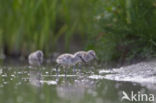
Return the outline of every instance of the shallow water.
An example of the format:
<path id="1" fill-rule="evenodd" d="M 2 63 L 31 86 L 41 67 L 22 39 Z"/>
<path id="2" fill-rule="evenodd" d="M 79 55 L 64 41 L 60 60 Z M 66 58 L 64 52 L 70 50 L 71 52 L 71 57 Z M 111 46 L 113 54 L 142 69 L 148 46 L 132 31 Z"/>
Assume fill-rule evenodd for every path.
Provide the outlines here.
<path id="1" fill-rule="evenodd" d="M 136 93 L 152 94 L 156 95 L 155 80 L 151 81 L 151 77 L 155 77 L 150 75 L 154 72 L 148 69 L 147 65 L 143 70 L 149 75 L 141 75 L 145 73 L 140 72 L 138 73 L 131 70 L 127 69 L 128 67 L 119 68 L 111 69 L 96 68 L 90 67 L 83 67 L 81 70 L 74 73 L 69 69 L 66 76 L 65 76 L 63 71 L 61 70 L 58 76 L 56 75 L 55 68 L 50 66 L 47 66 L 39 68 L 28 68 L 28 66 L 23 66 L 1 66 L 0 69 L 0 103 L 136 103 L 128 100 L 120 101 L 123 95 L 123 91 L 129 95 L 132 91 Z M 148 103 L 153 103 L 151 102 L 145 102 Z M 143 103 L 142 101 L 138 103 Z M 124 70 L 121 69 L 125 68 Z M 128 71 L 123 71 L 126 70 Z"/>

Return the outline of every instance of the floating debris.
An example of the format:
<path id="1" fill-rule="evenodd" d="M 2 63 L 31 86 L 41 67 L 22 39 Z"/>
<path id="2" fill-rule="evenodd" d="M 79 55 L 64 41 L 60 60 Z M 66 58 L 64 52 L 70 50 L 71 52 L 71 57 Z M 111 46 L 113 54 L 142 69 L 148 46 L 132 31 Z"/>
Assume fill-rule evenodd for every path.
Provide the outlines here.
<path id="1" fill-rule="evenodd" d="M 106 77 L 99 75 L 92 75 L 87 78 L 94 79 L 104 79 Z"/>
<path id="2" fill-rule="evenodd" d="M 49 72 L 45 72 L 46 75 L 50 73 Z"/>
<path id="3" fill-rule="evenodd" d="M 45 83 L 49 85 L 57 85 L 57 82 L 55 81 L 49 80 L 51 81 L 40 81 L 40 83 L 44 84 Z"/>
<path id="4" fill-rule="evenodd" d="M 113 69 L 109 70 L 103 69 L 104 70 L 99 70 L 99 74 L 105 74 L 112 73 L 116 73 L 114 69 L 112 70 Z"/>
<path id="5" fill-rule="evenodd" d="M 12 73 L 11 77 L 15 77 L 14 73 L 13 75 Z"/>
<path id="6" fill-rule="evenodd" d="M 44 77 L 65 77 L 65 75 L 63 74 L 61 75 L 41 75 Z M 66 75 L 66 77 L 76 77 L 78 75 Z"/>
<path id="7" fill-rule="evenodd" d="M 3 77 L 7 77 L 7 74 L 2 74 L 4 75 L 0 75 Z"/>

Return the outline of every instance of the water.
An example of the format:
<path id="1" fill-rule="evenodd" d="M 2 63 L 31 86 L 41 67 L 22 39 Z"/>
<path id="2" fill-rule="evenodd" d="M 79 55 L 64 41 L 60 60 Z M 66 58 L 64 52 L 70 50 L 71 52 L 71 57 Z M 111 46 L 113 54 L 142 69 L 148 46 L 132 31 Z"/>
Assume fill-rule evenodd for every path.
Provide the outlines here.
<path id="1" fill-rule="evenodd" d="M 152 94 L 156 95 L 155 80 L 151 81 L 150 75 L 154 72 L 151 70 L 146 70 L 150 68 L 145 65 L 142 66 L 146 68 L 141 72 L 137 69 L 133 69 L 137 72 L 126 68 L 131 68 L 129 67 L 118 68 L 109 70 L 108 69 L 98 68 L 83 67 L 81 71 L 80 71 L 75 74 L 71 71 L 69 69 L 66 78 L 63 71 L 60 71 L 60 75 L 56 76 L 55 67 L 47 66 L 39 68 L 35 68 L 31 69 L 24 65 L 18 66 L 1 66 L 0 69 L 0 103 L 136 103 L 125 100 L 121 101 L 123 91 L 129 94 L 132 90 L 136 93 L 141 92 L 141 93 Z M 141 66 L 139 65 L 132 65 L 132 68 Z M 142 75 L 144 70 L 148 75 Z M 151 102 L 145 102 L 148 103 L 153 103 Z M 138 103 L 143 103 L 142 101 Z"/>

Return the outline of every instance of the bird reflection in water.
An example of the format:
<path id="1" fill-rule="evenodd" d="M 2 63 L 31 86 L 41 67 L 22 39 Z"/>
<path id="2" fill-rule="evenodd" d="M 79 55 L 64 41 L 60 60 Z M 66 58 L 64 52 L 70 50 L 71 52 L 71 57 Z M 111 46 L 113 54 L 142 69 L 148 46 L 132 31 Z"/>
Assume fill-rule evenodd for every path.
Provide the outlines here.
<path id="1" fill-rule="evenodd" d="M 93 80 L 85 79 L 75 79 L 74 81 L 70 82 L 70 80 L 66 80 L 62 82 L 64 83 L 60 83 L 62 84 L 58 85 L 56 91 L 57 89 L 57 93 L 59 97 L 66 100 L 70 100 L 72 102 L 80 102 L 80 100 L 84 99 L 86 92 L 88 93 L 88 92 L 92 93 L 94 92 L 95 94 L 95 89 L 94 91 L 95 86 L 95 82 Z"/>
<path id="2" fill-rule="evenodd" d="M 30 69 L 29 74 L 29 80 L 30 84 L 36 87 L 41 87 L 41 82 L 40 82 L 42 79 L 41 72 L 37 69 Z"/>

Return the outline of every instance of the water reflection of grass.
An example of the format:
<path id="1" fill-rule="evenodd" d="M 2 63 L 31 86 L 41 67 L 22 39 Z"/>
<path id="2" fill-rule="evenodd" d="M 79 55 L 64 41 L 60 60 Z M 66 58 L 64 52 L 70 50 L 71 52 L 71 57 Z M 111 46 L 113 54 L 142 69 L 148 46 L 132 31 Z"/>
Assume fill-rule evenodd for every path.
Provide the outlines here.
<path id="1" fill-rule="evenodd" d="M 46 83 L 49 81 L 55 81 L 56 77 L 52 76 L 50 76 L 55 74 L 53 73 L 50 75 L 45 73 L 50 70 L 48 70 L 49 68 L 44 69 L 46 70 L 40 69 L 34 69 L 32 70 L 25 67 L 18 67 L 18 66 L 14 68 L 10 67 L 1 67 L 2 71 L 4 71 L 0 75 L 0 101 L 3 103 L 96 103 L 101 103 L 105 102 L 116 103 L 121 103 L 120 99 L 122 90 L 130 92 L 131 90 L 138 91 L 142 89 L 149 91 L 137 84 L 133 85 L 133 83 L 117 82 L 112 81 L 103 79 L 98 79 L 96 80 L 88 78 L 88 75 L 93 75 L 91 74 L 85 73 L 85 69 L 83 75 L 79 75 L 75 77 L 66 77 L 68 78 L 63 77 L 59 77 L 58 82 L 58 84 L 54 84 Z M 40 80 L 47 81 L 41 84 L 40 84 Z M 43 76 L 43 75 L 47 75 L 48 76 Z M 128 90 L 126 89 L 129 88 Z"/>

